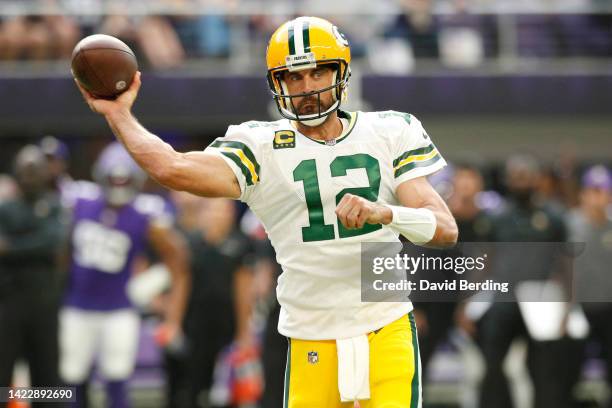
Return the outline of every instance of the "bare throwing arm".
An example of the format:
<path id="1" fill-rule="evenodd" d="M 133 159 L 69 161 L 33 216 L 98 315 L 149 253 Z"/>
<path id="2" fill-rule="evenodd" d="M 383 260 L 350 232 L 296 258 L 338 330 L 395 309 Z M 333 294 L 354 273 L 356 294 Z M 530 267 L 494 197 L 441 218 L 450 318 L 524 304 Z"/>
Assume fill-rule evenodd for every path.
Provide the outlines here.
<path id="1" fill-rule="evenodd" d="M 104 115 L 117 139 L 123 144 L 134 159 L 151 177 L 161 184 L 170 189 L 189 192 L 200 196 L 236 198 L 240 196 L 240 187 L 236 178 L 230 167 L 219 157 L 203 152 L 195 152 L 181 153 L 176 151 L 168 144 L 142 126 L 130 112 L 141 85 L 140 72 L 137 72 L 129 89 L 114 100 L 97 99 L 76 82 L 87 103 L 94 112 Z"/>

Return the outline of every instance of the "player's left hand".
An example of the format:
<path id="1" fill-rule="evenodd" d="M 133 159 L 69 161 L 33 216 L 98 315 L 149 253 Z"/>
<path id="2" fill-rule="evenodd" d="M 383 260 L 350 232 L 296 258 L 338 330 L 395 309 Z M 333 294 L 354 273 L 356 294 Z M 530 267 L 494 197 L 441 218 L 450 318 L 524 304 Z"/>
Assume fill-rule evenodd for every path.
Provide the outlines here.
<path id="1" fill-rule="evenodd" d="M 181 328 L 176 324 L 168 322 L 163 322 L 156 328 L 154 337 L 158 345 L 162 347 L 166 347 L 178 339 L 182 334 Z"/>
<path id="2" fill-rule="evenodd" d="M 388 224 L 392 219 L 392 212 L 388 207 L 378 204 L 361 197 L 348 193 L 345 194 L 336 208 L 335 212 L 342 225 L 349 229 L 355 229 L 362 228 L 366 223 L 371 224 Z"/>

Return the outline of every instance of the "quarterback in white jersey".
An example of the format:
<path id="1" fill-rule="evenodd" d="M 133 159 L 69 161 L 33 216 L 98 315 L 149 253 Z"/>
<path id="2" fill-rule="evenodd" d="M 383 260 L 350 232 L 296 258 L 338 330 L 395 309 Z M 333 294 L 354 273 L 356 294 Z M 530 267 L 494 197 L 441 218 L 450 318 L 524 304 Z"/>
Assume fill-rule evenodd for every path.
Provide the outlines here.
<path id="1" fill-rule="evenodd" d="M 84 97 L 93 110 L 104 115 L 115 134 L 139 164 L 158 182 L 170 188 L 210 197 L 224 196 L 245 201 L 262 221 L 274 246 L 283 271 L 276 292 L 282 308 L 278 331 L 290 338 L 286 376 L 284 407 L 348 407 L 351 401 L 360 400 L 363 408 L 378 406 L 420 407 L 420 372 L 415 324 L 410 303 L 361 302 L 360 254 L 362 242 L 398 242 L 399 233 L 418 245 L 451 246 L 457 241 L 457 226 L 446 205 L 424 177 L 444 166 L 445 162 L 418 120 L 410 114 L 395 112 L 347 112 L 339 109 L 346 97 L 350 75 L 350 47 L 337 27 L 325 20 L 313 17 L 300 17 L 283 24 L 272 36 L 267 49 L 268 83 L 283 119 L 275 122 L 249 122 L 229 128 L 225 136 L 216 140 L 203 152 L 180 153 L 141 126 L 130 112 L 140 86 L 139 72 L 128 90 L 113 101 L 97 99 L 81 88 Z"/>
<path id="2" fill-rule="evenodd" d="M 336 206 L 347 192 L 374 202 L 399 205 L 395 190 L 404 181 L 431 173 L 443 167 L 445 163 L 418 120 L 413 115 L 396 112 L 338 112 L 343 129 L 339 137 L 325 142 L 309 138 L 296 130 L 288 119 L 271 122 L 249 122 L 229 128 L 225 137 L 218 139 L 205 151 L 218 154 L 229 164 L 240 184 L 240 199 L 247 203 L 265 226 L 283 270 L 278 282 L 277 295 L 282 307 L 278 330 L 287 337 L 316 340 L 350 337 L 375 330 L 411 311 L 410 303 L 399 304 L 390 302 L 361 303 L 360 267 L 361 242 L 399 242 L 397 232 L 380 224 L 366 224 L 362 228 L 348 229 L 339 222 L 335 212 Z M 396 161 L 404 155 L 407 160 Z"/>

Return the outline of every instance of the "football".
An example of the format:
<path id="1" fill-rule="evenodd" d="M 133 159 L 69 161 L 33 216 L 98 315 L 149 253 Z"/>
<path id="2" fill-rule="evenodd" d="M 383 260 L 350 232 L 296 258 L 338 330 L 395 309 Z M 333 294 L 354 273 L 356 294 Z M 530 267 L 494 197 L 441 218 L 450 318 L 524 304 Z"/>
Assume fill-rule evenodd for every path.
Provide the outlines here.
<path id="1" fill-rule="evenodd" d="M 83 87 L 97 97 L 101 98 L 112 99 L 128 89 L 138 68 L 136 57 L 130 48 L 122 41 L 114 37 L 101 34 L 95 34 L 82 39 L 75 47 L 72 54 L 71 70 L 73 75 Z"/>

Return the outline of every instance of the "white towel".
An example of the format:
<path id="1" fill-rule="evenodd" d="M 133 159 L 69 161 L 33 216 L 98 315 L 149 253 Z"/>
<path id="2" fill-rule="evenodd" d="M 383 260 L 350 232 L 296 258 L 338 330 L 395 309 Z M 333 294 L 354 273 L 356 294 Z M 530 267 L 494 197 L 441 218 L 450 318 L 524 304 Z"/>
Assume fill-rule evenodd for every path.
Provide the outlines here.
<path id="1" fill-rule="evenodd" d="M 369 378 L 369 344 L 367 335 L 366 334 L 346 339 L 336 339 L 338 356 L 338 386 L 342 402 L 361 400 L 370 398 Z"/>
<path id="2" fill-rule="evenodd" d="M 548 341 L 557 340 L 562 337 L 564 332 L 562 324 L 567 312 L 567 304 L 563 303 L 564 297 L 564 293 L 563 289 L 559 283 L 551 281 L 537 281 L 523 281 L 518 284 L 515 291 L 518 302 L 519 308 L 528 332 L 532 338 L 538 341 Z"/>

